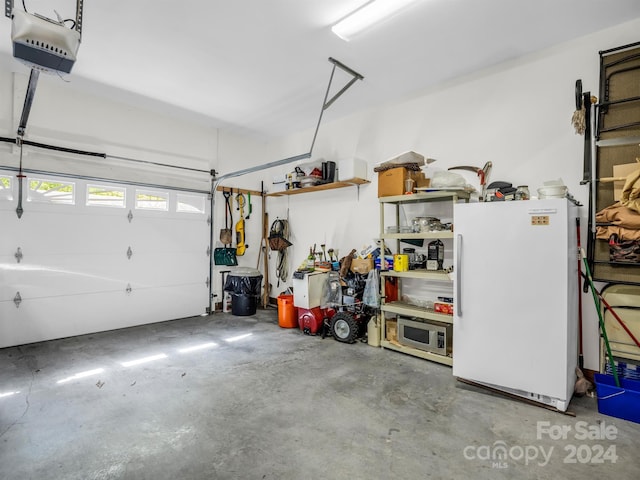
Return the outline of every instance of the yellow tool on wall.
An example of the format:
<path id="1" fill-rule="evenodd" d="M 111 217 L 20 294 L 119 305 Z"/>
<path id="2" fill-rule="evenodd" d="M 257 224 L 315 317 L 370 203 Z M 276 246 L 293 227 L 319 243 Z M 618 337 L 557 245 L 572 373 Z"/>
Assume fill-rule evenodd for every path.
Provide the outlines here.
<path id="1" fill-rule="evenodd" d="M 244 212 L 245 199 L 244 194 L 240 193 L 236 196 L 236 200 L 238 204 L 238 208 L 240 212 L 239 219 L 235 226 L 236 234 L 236 256 L 244 256 L 247 247 L 249 246 L 245 244 L 245 235 Z"/>

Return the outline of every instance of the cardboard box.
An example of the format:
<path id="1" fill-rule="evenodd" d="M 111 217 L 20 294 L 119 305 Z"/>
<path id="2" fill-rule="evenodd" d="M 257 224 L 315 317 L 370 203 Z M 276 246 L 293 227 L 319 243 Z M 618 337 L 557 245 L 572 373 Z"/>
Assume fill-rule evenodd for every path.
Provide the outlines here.
<path id="1" fill-rule="evenodd" d="M 370 257 L 366 259 L 358 258 L 353 258 L 350 269 L 352 272 L 362 274 L 368 274 L 374 267 L 374 263 L 373 258 Z"/>
<path id="2" fill-rule="evenodd" d="M 387 341 L 393 342 L 397 342 L 397 320 L 393 319 L 386 319 L 385 322 L 386 330 L 385 334 L 386 333 L 385 337 Z"/>
<path id="3" fill-rule="evenodd" d="M 425 179 L 424 172 L 409 170 L 403 167 L 397 167 L 386 171 L 378 172 L 378 197 L 401 195 L 405 194 L 405 180 L 411 178 L 416 182 L 415 187 L 428 186 L 429 179 Z"/>

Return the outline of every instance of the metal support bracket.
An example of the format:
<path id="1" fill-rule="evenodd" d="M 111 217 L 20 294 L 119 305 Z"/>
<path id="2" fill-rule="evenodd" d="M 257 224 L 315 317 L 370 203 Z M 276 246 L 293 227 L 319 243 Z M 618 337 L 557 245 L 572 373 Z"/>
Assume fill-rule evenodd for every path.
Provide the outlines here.
<path id="1" fill-rule="evenodd" d="M 349 88 L 358 80 L 363 80 L 364 78 L 362 75 L 343 64 L 337 60 L 329 56 L 329 61 L 334 64 L 334 70 L 336 66 L 341 69 L 353 77 L 350 81 L 329 100 L 324 102 L 323 109 L 324 111 L 328 108 Z M 331 85 L 330 81 L 329 88 Z"/>
<path id="2" fill-rule="evenodd" d="M 30 74 L 29 81 L 25 98 L 19 126 L 18 125 L 17 135 L 21 137 L 24 136 L 29 116 L 31 110 L 40 73 L 38 69 L 32 68 Z"/>

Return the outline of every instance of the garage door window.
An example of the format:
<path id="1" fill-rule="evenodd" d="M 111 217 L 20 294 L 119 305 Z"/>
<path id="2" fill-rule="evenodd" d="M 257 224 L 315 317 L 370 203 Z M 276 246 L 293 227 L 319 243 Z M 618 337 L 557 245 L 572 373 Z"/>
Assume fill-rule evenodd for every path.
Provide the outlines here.
<path id="1" fill-rule="evenodd" d="M 164 192 L 157 192 L 140 190 L 136 190 L 136 199 L 135 208 L 138 209 L 153 210 L 168 211 L 169 207 L 168 193 Z"/>
<path id="2" fill-rule="evenodd" d="M 92 206 L 109 207 L 124 208 L 126 205 L 126 189 L 124 188 L 112 186 L 88 185 L 87 186 L 86 206 Z"/>
<path id="3" fill-rule="evenodd" d="M 29 179 L 29 191 L 27 200 L 33 202 L 55 204 L 67 204 L 71 205 L 75 204 L 75 184 L 70 182 L 49 181 L 40 179 Z"/>
<path id="4" fill-rule="evenodd" d="M 12 189 L 11 177 L 0 176 L 0 200 L 6 200 L 10 201 L 13 200 Z"/>
<path id="5" fill-rule="evenodd" d="M 205 199 L 203 196 L 199 196 L 182 194 L 177 194 L 176 210 L 177 212 L 194 213 L 205 213 Z"/>

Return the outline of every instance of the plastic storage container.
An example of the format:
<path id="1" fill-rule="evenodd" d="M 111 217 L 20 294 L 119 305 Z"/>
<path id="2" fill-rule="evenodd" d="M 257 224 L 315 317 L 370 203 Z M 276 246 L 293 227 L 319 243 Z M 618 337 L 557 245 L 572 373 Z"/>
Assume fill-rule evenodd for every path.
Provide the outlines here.
<path id="1" fill-rule="evenodd" d="M 281 328 L 298 328 L 298 323 L 297 310 L 294 304 L 293 295 L 288 295 L 284 294 L 278 296 L 278 323 Z"/>
<path id="2" fill-rule="evenodd" d="M 245 316 L 254 315 L 257 309 L 258 297 L 260 296 L 262 280 L 262 274 L 256 269 L 245 267 L 238 267 L 231 270 L 227 276 L 224 288 L 224 291 L 231 293 L 231 314 L 238 316 Z"/>
<path id="3" fill-rule="evenodd" d="M 613 375 L 608 375 L 596 373 L 594 376 L 597 394 L 597 403 L 599 413 L 635 422 L 640 424 L 640 381 L 620 378 L 620 387 L 616 387 Z"/>

